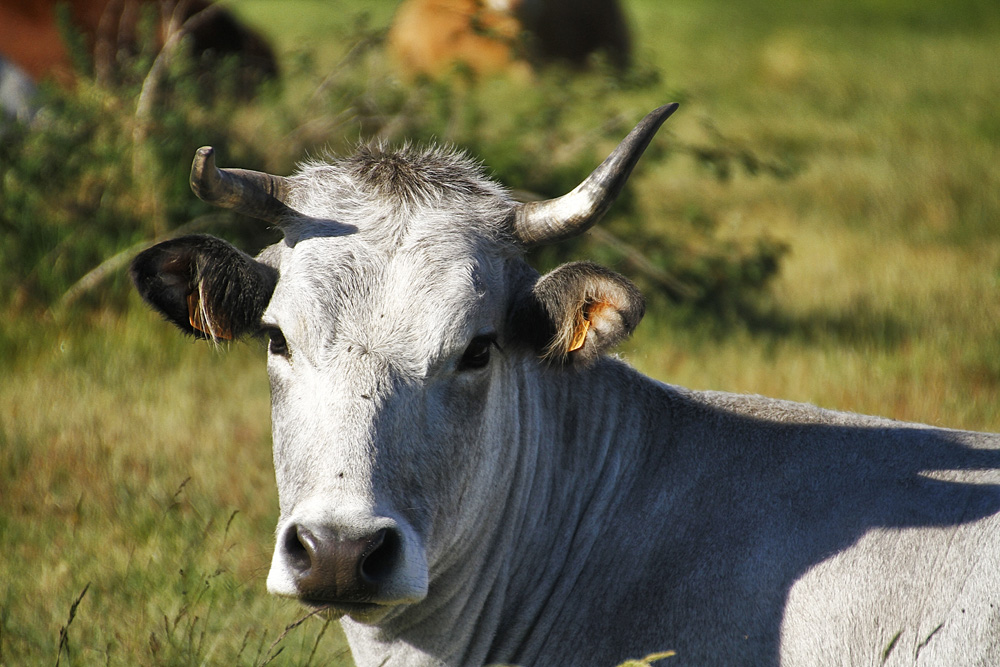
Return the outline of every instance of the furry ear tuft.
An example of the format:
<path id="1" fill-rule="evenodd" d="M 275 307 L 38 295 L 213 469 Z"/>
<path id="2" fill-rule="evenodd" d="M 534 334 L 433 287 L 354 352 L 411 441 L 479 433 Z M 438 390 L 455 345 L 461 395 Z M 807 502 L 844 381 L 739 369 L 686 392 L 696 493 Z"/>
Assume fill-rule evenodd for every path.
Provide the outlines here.
<path id="1" fill-rule="evenodd" d="M 258 329 L 260 317 L 269 302 L 278 278 L 276 270 L 259 262 L 222 240 L 207 235 L 191 235 L 163 242 L 139 254 L 132 262 L 130 274 L 142 298 L 181 330 L 200 338 L 231 340 Z"/>
<path id="2" fill-rule="evenodd" d="M 554 363 L 589 363 L 627 338 L 632 333 L 644 314 L 644 299 L 636 286 L 624 277 L 599 265 L 588 262 L 575 262 L 561 266 L 538 280 L 532 291 L 532 296 L 537 305 L 536 314 L 546 320 L 551 334 L 540 351 L 543 358 Z"/>

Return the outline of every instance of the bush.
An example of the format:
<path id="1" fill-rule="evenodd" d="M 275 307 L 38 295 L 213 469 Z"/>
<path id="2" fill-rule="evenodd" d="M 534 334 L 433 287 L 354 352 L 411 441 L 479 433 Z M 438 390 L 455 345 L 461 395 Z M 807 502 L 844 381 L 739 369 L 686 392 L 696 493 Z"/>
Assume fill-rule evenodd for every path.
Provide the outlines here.
<path id="1" fill-rule="evenodd" d="M 352 28 L 352 46 L 338 66 L 320 76 L 306 53 L 285 80 L 289 89 L 319 80 L 303 100 L 271 95 L 251 111 L 282 136 L 281 142 L 240 135 L 233 121 L 236 109 L 246 104 L 221 88 L 207 101 L 179 51 L 167 59 L 150 52 L 123 57 L 123 72 L 111 83 L 83 73 L 73 91 L 42 87 L 42 111 L 32 125 L 10 128 L 0 147 L 0 290 L 6 302 L 0 305 L 65 305 L 86 295 L 93 286 L 110 277 L 111 289 L 101 286 L 102 303 L 121 303 L 127 283 L 121 270 L 137 249 L 175 232 L 228 226 L 226 235 L 250 250 L 267 242 L 259 224 L 231 225 L 234 215 L 208 208 L 191 195 L 187 183 L 188 164 L 198 146 L 210 144 L 220 149 L 225 165 L 266 169 L 260 150 L 271 155 L 270 165 L 287 165 L 304 153 L 349 150 L 355 137 L 452 143 L 483 160 L 503 182 L 526 198 L 560 196 L 584 179 L 648 108 L 622 103 L 623 96 L 664 88 L 657 71 L 636 66 L 627 73 L 600 65 L 586 73 L 550 67 L 531 82 L 500 79 L 474 80 L 469 72 L 456 71 L 450 79 L 402 84 L 385 65 L 381 50 L 381 33 L 360 21 Z M 648 295 L 690 305 L 697 312 L 733 313 L 748 305 L 778 272 L 785 247 L 764 237 L 745 244 L 717 239 L 712 221 L 668 226 L 686 233 L 666 232 L 647 223 L 637 212 L 635 186 L 624 191 L 608 220 L 590 234 L 568 243 L 535 251 L 533 260 L 543 270 L 574 257 L 589 256 L 633 275 Z M 725 182 L 736 169 L 788 178 L 795 171 L 786 164 L 766 160 L 714 133 L 709 144 L 694 146 L 671 141 L 669 124 L 643 157 L 644 171 L 683 153 L 707 166 L 706 174 Z"/>
<path id="2" fill-rule="evenodd" d="M 230 125 L 232 99 L 224 95 L 215 96 L 208 106 L 195 81 L 185 76 L 190 64 L 178 53 L 170 68 L 158 70 L 150 54 L 136 54 L 122 63 L 122 76 L 114 82 L 100 82 L 83 67 L 72 90 L 43 83 L 36 102 L 41 109 L 30 124 L 11 123 L 3 129 L 0 157 L 0 306 L 50 306 L 75 299 L 94 277 L 114 276 L 111 290 L 102 290 L 103 302 L 121 303 L 126 283 L 119 268 L 126 265 L 130 250 L 182 227 L 217 228 L 232 220 L 230 215 L 213 211 L 191 196 L 187 183 L 187 167 L 197 147 L 210 142 L 244 165 L 261 162 L 245 142 L 237 141 Z M 71 40 L 77 61 L 85 59 Z M 143 90 L 153 102 L 143 106 Z"/>

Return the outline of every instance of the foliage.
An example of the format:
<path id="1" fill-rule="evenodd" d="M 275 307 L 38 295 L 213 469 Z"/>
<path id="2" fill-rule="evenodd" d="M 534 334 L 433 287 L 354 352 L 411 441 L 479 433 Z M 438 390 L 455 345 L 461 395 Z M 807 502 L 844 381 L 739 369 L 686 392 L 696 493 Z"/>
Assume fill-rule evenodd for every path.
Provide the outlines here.
<path id="1" fill-rule="evenodd" d="M 669 91 L 656 68 L 641 64 L 624 73 L 598 61 L 592 71 L 582 72 L 553 66 L 536 73 L 530 83 L 515 77 L 480 80 L 461 67 L 442 79 L 423 79 L 401 86 L 392 71 L 381 70 L 380 34 L 363 23 L 356 26 L 347 58 L 326 77 L 310 99 L 317 114 L 348 119 L 362 128 L 363 135 L 386 141 L 442 142 L 458 146 L 480 159 L 517 196 L 529 199 L 556 197 L 571 190 L 590 173 L 650 108 L 632 105 L 623 111 L 620 96 L 658 90 L 656 104 L 685 99 L 683 91 Z M 533 252 L 532 261 L 543 270 L 580 256 L 591 257 L 630 274 L 649 297 L 684 304 L 697 313 L 734 314 L 751 303 L 777 274 L 788 247 L 766 236 L 746 241 L 718 238 L 714 221 L 702 215 L 696 225 L 687 225 L 684 213 L 672 213 L 673 220 L 649 221 L 638 208 L 636 188 L 629 187 L 620 195 L 608 219 L 589 235 Z M 689 156 L 704 166 L 704 177 L 727 183 L 737 170 L 751 177 L 793 178 L 802 168 L 792 160 L 761 155 L 757 149 L 729 140 L 706 120 L 710 133 L 702 142 L 679 142 L 672 134 L 669 120 L 642 158 L 640 171 L 652 171 L 674 158 Z M 339 138 L 333 142 L 339 150 L 350 149 Z"/>
<path id="2" fill-rule="evenodd" d="M 583 179 L 646 110 L 623 112 L 616 101 L 620 93 L 662 87 L 659 74 L 652 66 L 636 67 L 625 75 L 607 65 L 586 74 L 552 68 L 530 83 L 501 79 L 478 81 L 462 70 L 447 79 L 403 85 L 384 65 L 380 32 L 360 18 L 348 35 L 352 45 L 343 61 L 322 79 L 305 104 L 272 96 L 259 105 L 258 112 L 288 130 L 293 140 L 262 147 L 259 135 L 240 134 L 231 121 L 240 100 L 222 90 L 207 98 L 179 49 L 168 68 L 160 67 L 163 53 L 121 54 L 117 77 L 96 77 L 84 63 L 78 85 L 70 91 L 45 86 L 39 102 L 44 110 L 35 124 L 10 128 L 0 150 L 0 223 L 5 231 L 1 254 L 0 289 L 16 303 L 63 304 L 91 286 L 95 267 L 116 277 L 116 284 L 102 295 L 120 303 L 124 282 L 120 268 L 134 249 L 181 227 L 219 225 L 231 216 L 209 212 L 188 192 L 185 167 L 197 145 L 213 143 L 228 164 L 251 167 L 262 162 L 256 151 L 268 150 L 272 163 L 287 164 L 303 153 L 327 146 L 346 150 L 355 132 L 387 141 L 452 142 L 484 160 L 502 182 L 531 196 L 555 197 L 568 191 Z M 647 224 L 636 209 L 634 191 L 627 188 L 600 234 L 536 253 L 543 269 L 580 254 L 593 254 L 619 268 L 636 270 L 647 293 L 717 310 L 727 310 L 767 284 L 777 274 L 785 247 L 764 237 L 744 244 L 716 239 L 710 226 L 702 225 L 689 240 Z M 737 164 L 749 173 L 766 170 L 784 179 L 796 172 L 785 164 L 774 165 L 745 146 L 736 151 L 717 140 L 703 146 L 670 142 L 668 129 L 643 158 L 644 170 L 684 152 L 697 157 L 717 179 L 726 180 Z M 304 57 L 290 78 L 316 78 L 312 61 Z M 250 233 L 251 246 L 260 244 L 260 235 Z"/>
<path id="3" fill-rule="evenodd" d="M 198 80 L 187 75 L 192 65 L 179 50 L 170 69 L 156 69 L 154 53 L 122 54 L 118 79 L 103 82 L 84 68 L 71 91 L 45 83 L 35 101 L 41 110 L 30 124 L 11 123 L 3 127 L 0 145 L 0 267 L 0 306 L 53 305 L 89 271 L 121 253 L 198 219 L 200 227 L 222 227 L 230 217 L 210 210 L 189 195 L 186 167 L 199 144 L 214 143 L 234 159 L 250 165 L 260 161 L 249 144 L 236 141 L 230 120 L 235 99 L 221 94 L 207 100 Z M 101 300 L 122 303 L 126 285 L 120 270 L 112 287 L 104 291 Z M 141 90 L 156 90 L 154 105 L 149 109 L 141 108 Z M 78 62 L 87 58 L 78 39 L 69 41 Z"/>

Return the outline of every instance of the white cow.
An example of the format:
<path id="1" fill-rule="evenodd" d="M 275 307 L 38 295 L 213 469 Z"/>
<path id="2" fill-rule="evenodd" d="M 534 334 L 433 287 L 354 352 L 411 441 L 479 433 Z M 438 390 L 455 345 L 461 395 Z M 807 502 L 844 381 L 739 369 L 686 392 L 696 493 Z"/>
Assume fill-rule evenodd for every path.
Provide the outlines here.
<path id="1" fill-rule="evenodd" d="M 671 665 L 1000 665 L 1000 437 L 905 424 L 753 396 L 693 392 L 646 378 L 605 352 L 631 332 L 643 314 L 643 298 L 627 279 L 591 263 L 566 264 L 541 277 L 523 261 L 524 248 L 577 235 L 604 214 L 654 133 L 676 104 L 649 114 L 598 169 L 572 193 L 544 203 L 518 204 L 473 161 L 451 150 L 364 146 L 352 157 L 306 165 L 292 178 L 216 168 L 211 148 L 198 151 L 192 185 L 201 198 L 280 225 L 285 238 L 255 259 L 210 236 L 184 237 L 155 246 L 136 258 L 131 271 L 142 296 L 185 331 L 201 337 L 230 338 L 261 332 L 269 336 L 268 367 L 272 391 L 274 456 L 281 511 L 268 588 L 339 617 L 359 665 L 602 665 L 672 649 Z"/>

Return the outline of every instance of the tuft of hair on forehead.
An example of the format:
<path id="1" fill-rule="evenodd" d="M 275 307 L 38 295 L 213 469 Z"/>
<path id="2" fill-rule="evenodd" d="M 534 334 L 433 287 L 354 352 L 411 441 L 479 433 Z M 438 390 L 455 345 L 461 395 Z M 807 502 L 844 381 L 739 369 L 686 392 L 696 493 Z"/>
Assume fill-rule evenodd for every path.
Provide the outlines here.
<path id="1" fill-rule="evenodd" d="M 371 141 L 358 144 L 353 154 L 347 157 L 328 155 L 322 160 L 306 162 L 293 178 L 298 187 L 308 192 L 317 190 L 342 197 L 351 192 L 351 197 L 397 204 L 404 207 L 432 205 L 448 199 L 510 201 L 509 191 L 488 176 L 482 164 L 463 151 L 452 146 L 403 144 L 394 148 L 384 141 Z M 303 193 L 307 199 L 311 194 Z"/>
<path id="2" fill-rule="evenodd" d="M 291 179 L 290 206 L 304 216 L 299 225 L 285 225 L 286 243 L 304 228 L 331 220 L 358 228 L 362 237 L 387 249 L 402 247 L 414 231 L 416 239 L 431 229 L 436 243 L 455 235 L 466 238 L 486 238 L 499 243 L 506 253 L 516 254 L 517 247 L 511 234 L 511 217 L 515 204 L 506 188 L 489 177 L 481 163 L 462 151 L 450 146 L 423 146 L 407 143 L 393 148 L 383 141 L 360 143 L 351 155 L 345 157 L 327 156 L 325 161 L 315 160 L 303 163 Z"/>
<path id="3" fill-rule="evenodd" d="M 419 204 L 429 203 L 450 196 L 507 196 L 506 190 L 486 175 L 483 165 L 463 151 L 450 146 L 431 146 L 419 147 L 409 142 L 394 149 L 382 142 L 361 143 L 353 155 L 345 160 L 345 165 L 357 180 L 358 184 L 382 195 L 395 196 Z"/>

